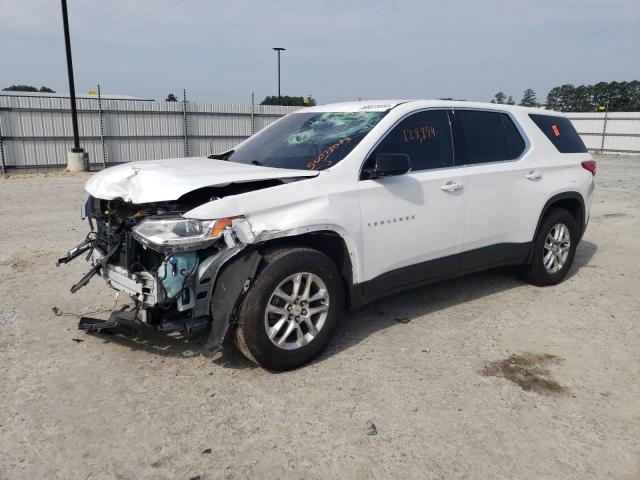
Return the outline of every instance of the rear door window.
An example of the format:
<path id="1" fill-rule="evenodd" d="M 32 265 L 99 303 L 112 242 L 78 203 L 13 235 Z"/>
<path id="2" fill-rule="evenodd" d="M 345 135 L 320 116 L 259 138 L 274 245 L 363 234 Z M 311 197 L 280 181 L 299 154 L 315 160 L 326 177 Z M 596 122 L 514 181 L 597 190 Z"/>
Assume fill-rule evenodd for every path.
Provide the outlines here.
<path id="1" fill-rule="evenodd" d="M 560 153 L 586 153 L 587 149 L 582 140 L 577 133 L 570 120 L 564 117 L 535 114 L 528 115 L 533 121 L 553 144 Z"/>
<path id="2" fill-rule="evenodd" d="M 522 154 L 526 146 L 525 142 L 509 115 L 504 113 L 476 110 L 455 110 L 454 115 L 456 123 L 456 165 L 463 165 L 497 162 L 516 159 Z"/>
<path id="3" fill-rule="evenodd" d="M 427 110 L 410 115 L 393 128 L 376 148 L 367 163 L 372 162 L 377 154 L 381 153 L 396 154 L 400 153 L 409 155 L 412 171 L 419 171 L 438 168 L 449 167 L 453 165 L 453 154 L 452 139 L 448 114 L 446 110 Z"/>

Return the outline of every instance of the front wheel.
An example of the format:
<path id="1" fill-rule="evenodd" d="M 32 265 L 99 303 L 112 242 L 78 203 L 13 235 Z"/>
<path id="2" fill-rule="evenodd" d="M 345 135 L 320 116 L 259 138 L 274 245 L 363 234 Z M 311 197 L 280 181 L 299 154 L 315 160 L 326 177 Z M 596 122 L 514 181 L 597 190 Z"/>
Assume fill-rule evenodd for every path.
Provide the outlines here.
<path id="1" fill-rule="evenodd" d="M 572 264 L 579 239 L 579 231 L 577 223 L 571 214 L 566 210 L 558 208 L 550 211 L 543 220 L 534 242 L 531 263 L 527 265 L 525 273 L 528 281 L 538 286 L 554 285 L 562 281 L 567 274 Z"/>
<path id="2" fill-rule="evenodd" d="M 341 277 L 334 263 L 324 253 L 308 248 L 289 248 L 265 255 L 263 267 L 242 303 L 234 336 L 236 346 L 247 358 L 265 368 L 273 370 L 289 370 L 309 362 L 325 348 L 333 335 L 344 306 L 344 297 Z"/>

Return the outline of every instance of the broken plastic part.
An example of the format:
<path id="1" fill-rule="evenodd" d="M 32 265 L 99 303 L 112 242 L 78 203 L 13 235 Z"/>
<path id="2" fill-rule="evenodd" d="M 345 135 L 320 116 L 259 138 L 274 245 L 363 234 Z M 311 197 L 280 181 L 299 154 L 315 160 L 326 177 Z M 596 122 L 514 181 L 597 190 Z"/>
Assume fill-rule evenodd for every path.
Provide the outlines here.
<path id="1" fill-rule="evenodd" d="M 116 253 L 120 246 L 120 241 L 95 265 L 75 284 L 70 289 L 71 293 L 74 293 L 87 284 L 93 276 L 95 276 L 107 263 L 110 258 Z"/>
<path id="2" fill-rule="evenodd" d="M 225 243 L 228 248 L 234 248 L 237 244 L 233 233 L 231 229 L 228 228 L 223 231 L 223 236 Z"/>
<path id="3" fill-rule="evenodd" d="M 214 290 L 209 313 L 213 319 L 211 331 L 205 349 L 213 349 L 223 344 L 229 335 L 231 325 L 235 322 L 239 306 L 257 272 L 262 256 L 257 250 L 253 249 L 244 253 L 234 261 L 228 264 L 216 280 L 216 289 Z"/>
<path id="4" fill-rule="evenodd" d="M 253 243 L 255 239 L 255 235 L 252 230 L 251 225 L 247 219 L 243 217 L 240 217 L 233 222 L 233 229 L 237 237 L 240 242 L 248 244 Z"/>
<path id="5" fill-rule="evenodd" d="M 85 252 L 93 248 L 94 242 L 94 238 L 90 238 L 89 235 L 86 240 L 80 244 L 68 251 L 65 256 L 58 259 L 56 263 L 57 268 L 61 264 L 65 264 L 71 261 L 81 255 Z"/>

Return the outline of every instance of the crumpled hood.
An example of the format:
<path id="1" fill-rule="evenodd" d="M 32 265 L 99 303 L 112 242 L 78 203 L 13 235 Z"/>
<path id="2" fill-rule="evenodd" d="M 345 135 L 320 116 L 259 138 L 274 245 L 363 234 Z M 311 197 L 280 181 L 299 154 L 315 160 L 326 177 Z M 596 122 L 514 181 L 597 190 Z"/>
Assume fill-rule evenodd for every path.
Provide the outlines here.
<path id="1" fill-rule="evenodd" d="M 203 187 L 223 186 L 228 184 L 262 180 L 304 177 L 312 177 L 318 175 L 317 171 L 286 169 L 258 166 L 211 159 L 204 157 L 190 157 L 151 161 L 140 161 L 123 164 L 108 168 L 95 174 L 86 182 L 85 189 L 93 197 L 106 200 L 121 199 L 135 204 L 175 200 L 187 193 Z"/>

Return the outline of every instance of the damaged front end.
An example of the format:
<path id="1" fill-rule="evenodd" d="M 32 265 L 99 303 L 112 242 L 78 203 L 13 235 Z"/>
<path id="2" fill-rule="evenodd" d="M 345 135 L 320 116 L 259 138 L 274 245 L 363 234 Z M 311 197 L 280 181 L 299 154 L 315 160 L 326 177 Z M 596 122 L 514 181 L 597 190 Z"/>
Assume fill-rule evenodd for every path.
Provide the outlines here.
<path id="1" fill-rule="evenodd" d="M 58 260 L 58 264 L 66 263 L 86 253 L 92 268 L 70 289 L 74 293 L 88 283 L 93 276 L 100 275 L 109 286 L 130 296 L 134 303 L 134 309 L 127 312 L 115 312 L 109 320 L 82 319 L 78 328 L 93 331 L 110 331 L 122 326 L 135 329 L 147 327 L 166 332 L 179 330 L 193 336 L 210 328 L 208 347 L 216 347 L 224 342 L 241 300 L 256 273 L 261 257 L 255 248 L 246 248 L 254 239 L 249 222 L 242 216 L 205 220 L 188 219 L 181 215 L 203 201 L 201 196 L 207 192 L 196 193 L 176 201 L 134 204 L 118 200 L 100 200 L 89 195 L 82 209 L 83 218 L 88 220 L 91 230 L 85 241 Z"/>

